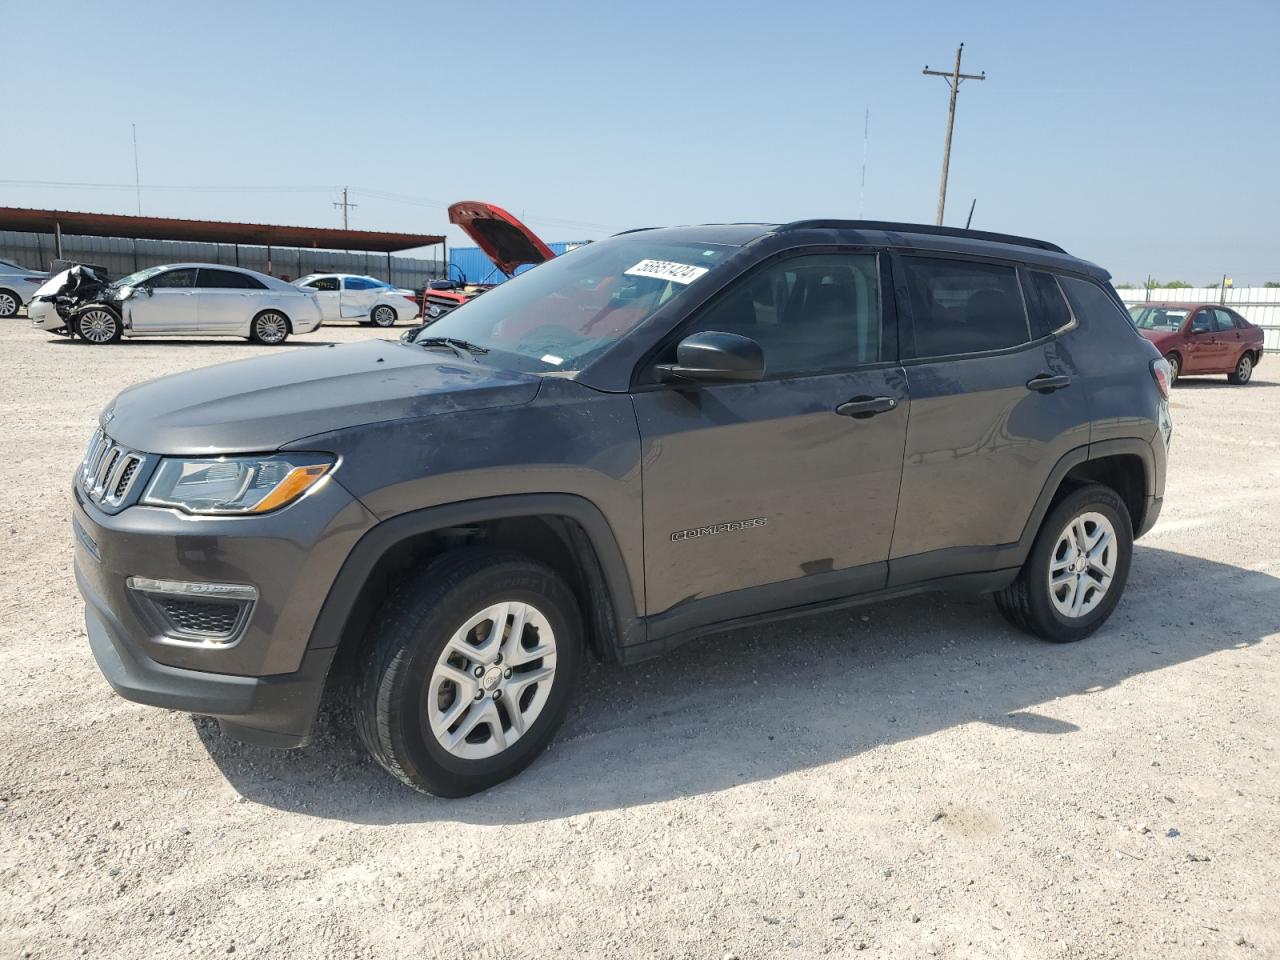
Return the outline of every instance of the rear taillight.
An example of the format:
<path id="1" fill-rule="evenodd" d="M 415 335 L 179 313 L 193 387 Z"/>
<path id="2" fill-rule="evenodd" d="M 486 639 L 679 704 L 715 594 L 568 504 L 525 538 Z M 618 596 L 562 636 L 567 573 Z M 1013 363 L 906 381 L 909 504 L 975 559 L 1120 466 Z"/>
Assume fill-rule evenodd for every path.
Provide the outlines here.
<path id="1" fill-rule="evenodd" d="M 418 302 L 418 297 L 414 294 L 407 294 L 403 295 L 405 299 L 416 305 Z"/>
<path id="2" fill-rule="evenodd" d="M 1162 357 L 1151 361 L 1150 367 L 1151 373 L 1161 394 L 1164 399 L 1169 399 L 1171 386 L 1172 370 L 1167 360 Z"/>

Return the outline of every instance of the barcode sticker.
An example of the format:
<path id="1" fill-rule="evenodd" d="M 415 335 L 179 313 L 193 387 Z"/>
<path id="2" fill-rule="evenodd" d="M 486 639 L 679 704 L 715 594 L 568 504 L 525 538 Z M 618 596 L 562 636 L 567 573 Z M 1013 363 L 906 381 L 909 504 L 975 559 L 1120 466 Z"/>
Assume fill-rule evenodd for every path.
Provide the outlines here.
<path id="1" fill-rule="evenodd" d="M 623 272 L 628 275 L 648 277 L 688 285 L 708 272 L 708 268 L 669 261 L 645 259 Z"/>

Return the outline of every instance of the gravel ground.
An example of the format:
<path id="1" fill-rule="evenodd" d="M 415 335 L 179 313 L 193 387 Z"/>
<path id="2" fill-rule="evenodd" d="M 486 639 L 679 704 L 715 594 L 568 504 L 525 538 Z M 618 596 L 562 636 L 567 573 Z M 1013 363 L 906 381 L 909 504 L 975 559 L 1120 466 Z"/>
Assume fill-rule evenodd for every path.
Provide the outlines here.
<path id="1" fill-rule="evenodd" d="M 517 780 L 468 801 L 437 801 L 406 790 L 363 757 L 339 704 L 326 709 L 318 742 L 304 751 L 276 752 L 225 741 L 211 724 L 115 698 L 91 660 L 71 571 L 69 479 L 99 410 L 123 386 L 142 379 L 263 351 L 239 342 L 135 342 L 101 350 L 49 339 L 18 321 L 1 325 L 0 529 L 7 529 L 0 586 L 0 956 L 148 958 L 259 957 L 810 957 L 824 955 L 984 958 L 1280 956 L 1280 775 L 1277 764 L 1280 664 L 1280 359 L 1272 357 L 1249 388 L 1229 388 L 1222 377 L 1182 383 L 1174 393 L 1175 440 L 1163 519 L 1137 549 L 1126 598 L 1104 631 L 1083 643 L 1059 648 L 1015 634 L 984 599 L 916 599 L 721 635 L 639 668 L 592 668 L 560 738 Z M 297 345 L 366 338 L 374 331 L 327 327 Z"/>

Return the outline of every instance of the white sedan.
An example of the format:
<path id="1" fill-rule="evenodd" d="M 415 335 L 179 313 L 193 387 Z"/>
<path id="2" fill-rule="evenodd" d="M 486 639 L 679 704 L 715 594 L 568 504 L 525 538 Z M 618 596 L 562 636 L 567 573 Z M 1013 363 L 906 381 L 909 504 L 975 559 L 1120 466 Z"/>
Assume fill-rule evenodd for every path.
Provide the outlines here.
<path id="1" fill-rule="evenodd" d="M 29 301 L 38 287 L 46 281 L 48 275 L 42 271 L 30 270 L 12 261 L 0 259 L 0 318 L 7 318 L 16 315 L 21 307 Z"/>
<path id="2" fill-rule="evenodd" d="M 395 287 L 368 276 L 339 274 L 313 274 L 294 281 L 298 287 L 315 293 L 321 305 L 324 321 L 334 321 L 348 319 L 381 327 L 390 327 L 399 322 L 417 322 L 420 310 L 418 299 L 413 291 Z"/>
<path id="3" fill-rule="evenodd" d="M 311 333 L 323 323 L 320 307 L 313 293 L 268 275 L 230 266 L 188 263 L 153 267 L 105 284 L 88 268 L 76 267 L 58 274 L 37 290 L 27 310 L 35 328 L 78 336 L 91 344 L 113 343 L 124 337 L 152 336 L 239 336 L 264 344 L 282 344 L 290 334 Z"/>

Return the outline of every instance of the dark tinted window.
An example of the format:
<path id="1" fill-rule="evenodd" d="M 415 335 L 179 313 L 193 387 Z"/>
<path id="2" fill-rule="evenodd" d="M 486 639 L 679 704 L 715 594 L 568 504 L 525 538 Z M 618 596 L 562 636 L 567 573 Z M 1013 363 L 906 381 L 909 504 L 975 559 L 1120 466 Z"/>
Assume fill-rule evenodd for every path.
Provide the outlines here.
<path id="1" fill-rule="evenodd" d="M 304 284 L 305 287 L 314 289 L 318 291 L 336 291 L 340 289 L 340 283 L 338 278 L 334 277 L 321 277 Z"/>
<path id="2" fill-rule="evenodd" d="M 1067 276 L 1059 276 L 1058 281 L 1069 302 L 1075 317 L 1083 323 L 1091 320 L 1098 323 L 1133 323 L 1134 321 L 1117 300 L 1101 286 L 1094 282 Z M 1150 326 L 1139 319 L 1136 325 L 1143 329 Z"/>
<path id="3" fill-rule="evenodd" d="M 1222 332 L 1234 332 L 1235 328 L 1235 324 L 1231 315 L 1228 311 L 1221 309 L 1215 309 L 1214 314 L 1216 319 L 1215 330 Z"/>
<path id="4" fill-rule="evenodd" d="M 194 288 L 196 279 L 196 270 L 192 267 L 164 272 L 146 281 L 145 285 L 154 289 L 171 288 Z"/>
<path id="5" fill-rule="evenodd" d="M 1024 288 L 1032 322 L 1032 329 L 1036 337 L 1048 335 L 1069 325 L 1073 319 L 1068 305 L 1055 277 L 1043 271 L 1028 270 L 1024 272 Z"/>
<path id="6" fill-rule="evenodd" d="M 363 278 L 355 277 L 344 278 L 344 285 L 346 289 L 363 291 L 377 288 L 379 285 Z"/>
<path id="7" fill-rule="evenodd" d="M 893 358 L 883 350 L 877 257 L 869 255 L 815 255 L 784 260 L 763 268 L 733 286 L 726 294 L 711 305 L 683 335 L 705 331 L 722 331 L 748 337 L 759 343 L 764 351 L 767 376 L 819 374 Z"/>
<path id="8" fill-rule="evenodd" d="M 928 357 L 981 352 L 1016 346 L 1032 339 L 1015 268 L 1007 266 L 964 261 L 908 257 L 903 260 L 911 303 L 916 357 Z"/>
<path id="9" fill-rule="evenodd" d="M 265 289 L 265 285 L 253 277 L 235 271 L 200 268 L 196 285 L 201 288 L 230 289 Z"/>

